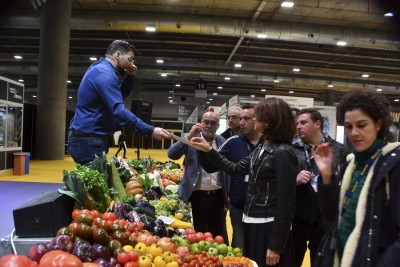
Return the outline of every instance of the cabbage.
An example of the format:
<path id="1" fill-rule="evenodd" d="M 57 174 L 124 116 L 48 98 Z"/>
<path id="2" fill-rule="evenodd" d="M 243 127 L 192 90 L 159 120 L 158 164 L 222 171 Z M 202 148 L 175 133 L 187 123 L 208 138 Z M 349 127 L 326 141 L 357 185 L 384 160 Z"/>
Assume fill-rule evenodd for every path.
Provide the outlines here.
<path id="1" fill-rule="evenodd" d="M 166 187 L 164 188 L 174 194 L 176 194 L 178 191 L 179 185 L 171 184 Z"/>

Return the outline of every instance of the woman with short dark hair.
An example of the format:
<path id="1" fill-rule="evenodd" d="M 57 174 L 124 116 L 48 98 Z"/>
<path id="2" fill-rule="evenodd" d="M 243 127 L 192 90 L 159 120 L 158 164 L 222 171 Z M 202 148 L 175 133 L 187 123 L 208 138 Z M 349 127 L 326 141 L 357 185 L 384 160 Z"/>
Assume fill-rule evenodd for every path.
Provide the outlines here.
<path id="1" fill-rule="evenodd" d="M 338 107 L 338 118 L 343 121 L 347 135 L 353 147 L 353 153 L 347 157 L 349 162 L 341 166 L 336 170 L 332 170 L 332 164 L 333 158 L 332 151 L 327 143 L 320 145 L 317 149 L 313 149 L 313 155 L 321 175 L 318 181 L 318 195 L 321 211 L 328 220 L 334 221 L 334 225 L 321 242 L 315 266 L 399 266 L 400 258 L 400 143 L 389 143 L 390 138 L 389 127 L 391 123 L 390 106 L 386 98 L 378 94 L 361 92 L 353 92 L 344 96 Z"/>
<path id="2" fill-rule="evenodd" d="M 265 140 L 264 144 L 259 146 L 248 156 L 239 162 L 234 163 L 226 159 L 215 150 L 202 138 L 191 138 L 192 144 L 200 146 L 202 150 L 208 151 L 204 157 L 224 171 L 229 174 L 248 174 L 248 185 L 243 217 L 244 227 L 244 256 L 248 257 L 256 262 L 258 266 L 281 266 L 290 267 L 295 266 L 293 247 L 293 241 L 291 235 L 291 224 L 295 211 L 296 177 L 298 173 L 297 167 L 298 161 L 290 145 L 295 132 L 292 111 L 286 102 L 278 98 L 267 98 L 255 106 L 255 129 L 261 131 Z"/>

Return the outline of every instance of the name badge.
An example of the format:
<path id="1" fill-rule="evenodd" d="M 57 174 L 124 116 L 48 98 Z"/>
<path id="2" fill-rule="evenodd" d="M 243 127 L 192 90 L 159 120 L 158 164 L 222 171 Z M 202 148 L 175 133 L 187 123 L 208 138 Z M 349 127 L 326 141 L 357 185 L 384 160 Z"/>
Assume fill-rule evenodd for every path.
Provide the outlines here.
<path id="1" fill-rule="evenodd" d="M 244 181 L 247 182 L 248 182 L 249 179 L 249 175 L 246 175 Z"/>

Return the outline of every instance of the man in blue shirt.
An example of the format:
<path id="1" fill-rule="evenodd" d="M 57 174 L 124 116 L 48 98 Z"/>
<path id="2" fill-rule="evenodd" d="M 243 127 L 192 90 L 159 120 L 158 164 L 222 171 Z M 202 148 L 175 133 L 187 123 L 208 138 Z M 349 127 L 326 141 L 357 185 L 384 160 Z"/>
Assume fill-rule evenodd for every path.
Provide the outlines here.
<path id="1" fill-rule="evenodd" d="M 244 106 L 240 112 L 240 127 L 241 131 L 236 135 L 229 138 L 219 149 L 219 153 L 231 161 L 236 163 L 251 154 L 258 145 L 265 143 L 261 133 L 254 129 L 254 106 Z M 246 196 L 248 180 L 248 175 L 242 175 L 238 174 L 227 177 L 229 187 L 228 190 L 229 211 L 233 230 L 232 247 L 240 247 L 243 251 L 243 241 L 244 237 L 243 230 L 243 223 L 242 221 Z M 207 171 L 215 171 L 219 169 L 208 161 L 200 157 L 200 165 Z"/>
<path id="2" fill-rule="evenodd" d="M 75 115 L 71 125 L 68 140 L 69 152 L 76 163 L 85 164 L 93 160 L 96 155 L 101 155 L 103 152 L 108 153 L 108 148 L 107 139 L 113 135 L 116 121 L 127 130 L 132 131 L 136 130 L 141 135 L 152 135 L 155 139 L 171 138 L 166 130 L 146 124 L 131 112 L 125 108 L 123 101 L 130 93 L 134 85 L 137 68 L 133 63 L 134 54 L 133 48 L 127 41 L 117 40 L 111 43 L 106 52 L 105 58 L 101 58 L 90 66 L 83 78 L 78 90 L 78 100 Z M 120 82 L 119 77 L 123 78 Z"/>

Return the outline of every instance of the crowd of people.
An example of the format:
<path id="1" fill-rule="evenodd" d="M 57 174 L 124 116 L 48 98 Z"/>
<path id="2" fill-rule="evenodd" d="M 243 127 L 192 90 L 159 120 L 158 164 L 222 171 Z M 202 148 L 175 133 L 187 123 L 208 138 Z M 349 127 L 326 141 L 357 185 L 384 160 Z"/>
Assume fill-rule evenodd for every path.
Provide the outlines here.
<path id="1" fill-rule="evenodd" d="M 232 245 L 243 249 L 244 255 L 255 261 L 258 266 L 279 266 L 290 267 L 301 266 L 308 246 L 312 266 L 398 266 L 400 259 L 400 143 L 393 143 L 389 128 L 392 124 L 389 103 L 385 97 L 377 94 L 364 92 L 353 92 L 345 95 L 338 106 L 338 118 L 344 126 L 346 135 L 352 145 L 352 150 L 328 136 L 323 137 L 324 119 L 317 109 L 292 110 L 285 101 L 279 98 L 267 98 L 255 106 L 231 107 L 227 115 L 228 129 L 220 135 L 216 134 L 219 127 L 219 115 L 213 112 L 204 113 L 201 120 L 183 135 L 192 145 L 177 140 L 168 150 L 168 156 L 175 161 L 184 155 L 185 169 L 178 193 L 182 199 L 191 203 L 194 227 L 198 231 L 226 236 L 226 215 L 229 210 L 233 231 Z M 125 41 L 116 40 L 108 47 L 105 57 L 92 64 L 83 78 L 78 91 L 78 100 L 75 116 L 71 124 L 68 139 L 69 151 L 75 162 L 82 164 L 92 161 L 96 156 L 108 151 L 107 139 L 112 135 L 116 122 L 129 131 L 135 131 L 159 139 L 172 138 L 166 130 L 146 124 L 124 107 L 123 99 L 128 96 L 134 85 L 137 68 L 133 63 L 134 58 L 133 47 Z M 117 155 L 122 148 L 126 154 L 125 138 L 121 133 Z"/>

